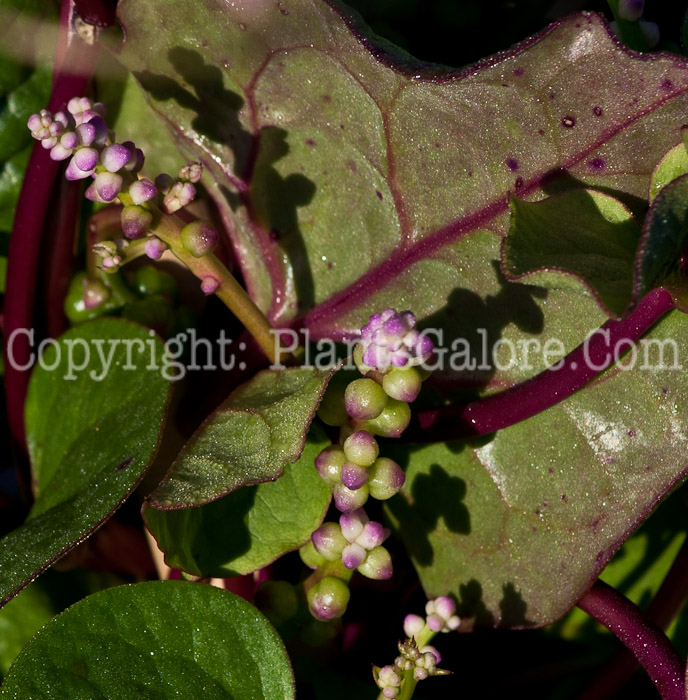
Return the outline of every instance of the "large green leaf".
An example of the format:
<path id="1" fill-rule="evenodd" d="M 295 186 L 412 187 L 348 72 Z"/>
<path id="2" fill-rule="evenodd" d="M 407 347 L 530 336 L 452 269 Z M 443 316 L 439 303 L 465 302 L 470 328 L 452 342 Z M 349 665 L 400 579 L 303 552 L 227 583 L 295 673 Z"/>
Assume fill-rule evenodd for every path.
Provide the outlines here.
<path id="1" fill-rule="evenodd" d="M 398 454 L 397 459 L 408 464 L 404 496 L 390 501 L 389 509 L 395 526 L 413 557 L 428 595 L 452 593 L 460 599 L 464 615 L 475 615 L 483 623 L 515 627 L 547 624 L 561 617 L 585 592 L 626 537 L 672 487 L 688 473 L 688 391 L 680 369 L 671 369 L 674 355 L 667 344 L 662 370 L 658 345 L 639 350 L 635 369 L 623 371 L 614 366 L 601 380 L 545 412 L 482 440 L 479 445 L 452 443 L 410 449 L 410 455 Z M 675 311 L 656 327 L 649 337 L 657 341 L 677 341 L 678 359 L 688 357 L 688 340 L 682 314 Z M 621 360 L 630 364 L 630 355 Z"/>
<path id="2" fill-rule="evenodd" d="M 288 700 L 294 697 L 294 683 L 286 652 L 277 634 L 264 617 L 251 605 L 230 593 L 208 585 L 169 581 L 146 583 L 109 589 L 95 594 L 72 606 L 39 632 L 16 661 L 0 690 L 0 697 L 27 700 L 38 698 L 61 700 L 93 700 L 97 698 L 139 698 L 143 700 L 160 700 L 173 697 L 245 700 Z"/>
<path id="3" fill-rule="evenodd" d="M 195 575 L 224 577 L 252 572 L 267 565 L 282 555 L 297 548 L 306 542 L 322 522 L 330 501 L 331 489 L 320 477 L 314 467 L 314 459 L 329 443 L 320 429 L 313 425 L 300 460 L 286 467 L 283 475 L 277 481 L 244 487 L 214 502 L 197 507 L 178 510 L 160 510 L 147 506 L 144 512 L 147 525 L 155 537 L 168 565 Z"/>
<path id="4" fill-rule="evenodd" d="M 250 288 L 259 303 L 281 321 L 310 310 L 304 322 L 316 336 L 338 337 L 356 331 L 370 314 L 389 305 L 413 308 L 421 318 L 442 310 L 454 289 L 471 289 L 484 300 L 489 296 L 493 273 L 491 259 L 461 240 L 475 231 L 507 232 L 509 192 L 530 200 L 574 184 L 603 188 L 640 211 L 654 164 L 679 140 L 686 107 L 688 78 L 682 59 L 660 55 L 643 61 L 619 47 L 597 14 L 580 14 L 567 18 L 515 49 L 463 71 L 441 69 L 392 54 L 334 2 L 306 0 L 234 5 L 212 0 L 197 8 L 190 23 L 185 3 L 156 0 L 143 4 L 125 0 L 119 10 L 128 37 L 119 57 L 136 75 L 181 148 L 205 162 L 210 176 L 207 183 L 218 199 Z M 569 294 L 552 294 L 548 305 L 554 321 L 571 316 Z"/>
<path id="5" fill-rule="evenodd" d="M 297 460 L 303 451 L 309 426 L 333 371 L 312 368 L 296 368 L 283 370 L 265 370 L 233 392 L 221 406 L 214 411 L 185 446 L 165 479 L 148 499 L 154 508 L 185 508 L 211 502 L 245 485 L 273 481 L 282 475 L 285 466 Z"/>
<path id="6" fill-rule="evenodd" d="M 0 603 L 4 603 L 52 563 L 91 534 L 126 498 L 140 481 L 157 448 L 169 391 L 169 383 L 160 375 L 164 346 L 141 326 L 117 319 L 102 319 L 70 330 L 47 349 L 31 377 L 26 410 L 27 439 L 38 491 L 38 497 L 27 522 L 0 540 Z"/>

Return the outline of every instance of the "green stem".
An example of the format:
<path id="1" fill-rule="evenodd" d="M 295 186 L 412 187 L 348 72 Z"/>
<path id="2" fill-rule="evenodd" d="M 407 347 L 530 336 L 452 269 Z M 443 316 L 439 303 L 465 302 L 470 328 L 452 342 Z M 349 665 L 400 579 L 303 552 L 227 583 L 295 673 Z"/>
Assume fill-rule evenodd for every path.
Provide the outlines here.
<path id="1" fill-rule="evenodd" d="M 276 344 L 272 326 L 244 289 L 215 255 L 207 254 L 201 257 L 195 257 L 184 248 L 181 242 L 180 235 L 183 224 L 177 217 L 169 216 L 157 211 L 153 214 L 158 222 L 151 231 L 168 245 L 172 253 L 201 281 L 208 276 L 214 278 L 220 284 L 214 293 L 234 314 L 254 338 L 265 355 L 272 364 L 279 364 L 281 357 L 280 349 Z"/>

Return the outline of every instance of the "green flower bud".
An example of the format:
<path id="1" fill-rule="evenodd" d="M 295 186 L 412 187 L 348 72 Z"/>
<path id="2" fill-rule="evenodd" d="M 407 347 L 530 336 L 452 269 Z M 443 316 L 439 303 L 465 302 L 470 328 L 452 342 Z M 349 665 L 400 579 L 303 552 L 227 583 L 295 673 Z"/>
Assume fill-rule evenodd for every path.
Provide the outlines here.
<path id="1" fill-rule="evenodd" d="M 365 420 L 374 418 L 380 415 L 387 403 L 387 396 L 381 386 L 375 380 L 368 378 L 360 378 L 350 383 L 346 389 L 345 394 L 345 405 L 348 415 L 355 419 Z"/>
<path id="2" fill-rule="evenodd" d="M 376 460 L 370 468 L 368 486 L 372 497 L 378 500 L 385 500 L 391 497 L 400 491 L 405 481 L 405 474 L 399 465 L 391 459 L 382 457 Z"/>
<path id="3" fill-rule="evenodd" d="M 315 570 L 321 566 L 327 561 L 324 556 L 318 553 L 313 544 L 312 540 L 310 540 L 299 549 L 299 555 L 303 563 L 310 568 Z"/>
<path id="4" fill-rule="evenodd" d="M 409 424 L 411 417 L 411 410 L 407 403 L 390 398 L 387 406 L 383 412 L 376 418 L 366 422 L 366 428 L 377 435 L 390 438 L 398 438 L 403 432 Z"/>
<path id="5" fill-rule="evenodd" d="M 333 486 L 340 483 L 342 467 L 346 461 L 346 457 L 343 448 L 339 445 L 332 445 L 319 453 L 314 462 L 317 470 L 321 478 L 327 483 Z"/>
<path id="6" fill-rule="evenodd" d="M 366 467 L 372 465 L 379 453 L 379 447 L 376 441 L 368 431 L 364 430 L 360 430 L 349 436 L 344 442 L 343 448 L 347 460 L 356 464 Z"/>
<path id="7" fill-rule="evenodd" d="M 364 562 L 357 569 L 360 573 L 369 578 L 377 580 L 385 580 L 391 578 L 393 571 L 391 557 L 388 551 L 382 546 L 378 546 L 369 552 Z"/>
<path id="8" fill-rule="evenodd" d="M 345 372 L 338 372 L 330 381 L 317 412 L 319 417 L 326 425 L 338 427 L 346 424 L 349 417 L 346 410 L 344 401 L 345 391 L 348 383 Z"/>
<path id="9" fill-rule="evenodd" d="M 422 383 L 421 375 L 416 368 L 411 366 L 403 368 L 394 368 L 383 377 L 383 382 L 382 386 L 386 394 L 390 397 L 397 400 L 410 403 L 416 399 L 420 391 Z"/>
<path id="10" fill-rule="evenodd" d="M 214 229 L 199 221 L 195 221 L 185 226 L 180 233 L 181 241 L 184 248 L 195 257 L 201 257 L 213 251 L 217 245 L 218 239 L 218 234 Z"/>
<path id="11" fill-rule="evenodd" d="M 331 620 L 341 616 L 345 611 L 350 598 L 350 591 L 346 583 L 340 579 L 332 577 L 325 577 L 318 582 L 308 591 L 307 598 L 310 610 L 314 617 L 320 620 Z"/>

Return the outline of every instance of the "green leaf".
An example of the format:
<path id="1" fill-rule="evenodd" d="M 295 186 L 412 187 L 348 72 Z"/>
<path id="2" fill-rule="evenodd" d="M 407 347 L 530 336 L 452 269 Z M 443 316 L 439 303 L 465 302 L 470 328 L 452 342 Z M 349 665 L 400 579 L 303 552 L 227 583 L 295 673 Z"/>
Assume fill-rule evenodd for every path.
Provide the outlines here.
<path id="1" fill-rule="evenodd" d="M 688 151 L 684 143 L 680 143 L 670 150 L 658 163 L 652 174 L 650 182 L 649 197 L 651 203 L 661 189 L 680 176 L 688 173 Z"/>
<path id="2" fill-rule="evenodd" d="M 228 224 L 233 246 L 252 295 L 279 323 L 298 315 L 314 338 L 353 335 L 373 313 L 390 306 L 413 309 L 420 319 L 441 313 L 455 289 L 471 290 L 486 303 L 494 277 L 493 262 L 464 239 L 489 231 L 502 237 L 507 232 L 509 192 L 532 201 L 573 186 L 605 190 L 639 214 L 646 200 L 649 177 L 656 163 L 677 141 L 688 103 L 688 74 L 680 57 L 658 55 L 647 61 L 621 49 L 598 14 L 579 14 L 566 18 L 511 51 L 462 71 L 451 71 L 393 54 L 339 4 L 322 0 L 284 0 L 282 4 L 230 5 L 214 0 L 197 8 L 191 26 L 186 3 L 155 0 L 145 5 L 125 0 L 118 7 L 128 38 L 118 57 L 136 74 L 152 105 L 181 148 L 208 165 L 207 182 Z M 548 306 L 570 319 L 569 292 L 554 295 Z M 509 372 L 494 377 L 499 387 L 519 379 Z M 508 305 L 514 315 L 528 311 L 514 300 Z M 459 331 L 461 322 L 457 313 L 448 329 Z M 510 327 L 508 338 L 518 337 L 518 327 Z"/>
<path id="3" fill-rule="evenodd" d="M 101 319 L 69 331 L 47 349 L 32 375 L 27 399 L 26 416 L 27 439 L 39 495 L 27 522 L 0 540 L 0 602 L 4 603 L 52 563 L 87 537 L 116 510 L 140 481 L 157 448 L 169 391 L 169 383 L 159 374 L 164 346 L 141 327 L 118 319 Z M 89 348 L 90 362 L 86 356 L 85 348 Z"/>
<path id="4" fill-rule="evenodd" d="M 99 592 L 75 604 L 39 632 L 14 664 L 0 691 L 0 698 L 27 700 L 31 698 L 83 700 L 98 698 L 132 697 L 149 700 L 177 697 L 197 697 L 200 691 L 202 698 L 244 700 L 288 700 L 294 698 L 294 682 L 286 652 L 276 632 L 253 606 L 228 592 L 208 585 L 167 581 L 119 587 Z"/>
<path id="5" fill-rule="evenodd" d="M 149 498 L 150 505 L 160 509 L 189 507 L 211 502 L 245 485 L 277 480 L 282 474 L 285 466 L 297 460 L 303 450 L 309 426 L 333 371 L 310 368 L 296 368 L 283 370 L 266 370 L 238 388 L 209 417 L 185 446 L 165 479 Z"/>
<path id="6" fill-rule="evenodd" d="M 650 207 L 644 223 L 636 261 L 636 298 L 640 298 L 653 288 L 662 284 L 670 285 L 676 281 L 679 276 L 680 261 L 688 246 L 688 175 L 682 175 L 671 182 L 659 192 Z"/>
<path id="7" fill-rule="evenodd" d="M 463 442 L 412 448 L 408 457 L 400 452 L 394 458 L 407 468 L 403 495 L 388 502 L 393 524 L 411 554 L 428 597 L 449 593 L 457 595 L 463 616 L 476 616 L 479 622 L 510 627 L 542 626 L 562 617 L 586 591 L 627 536 L 688 471 L 688 388 L 675 365 L 671 346 L 675 341 L 678 360 L 688 357 L 688 336 L 683 314 L 674 311 L 655 327 L 649 337 L 657 343 L 639 348 L 634 369 L 621 370 L 615 365 L 604 378 L 550 409 L 474 444 Z M 663 361 L 658 343 L 666 341 Z M 631 365 L 631 355 L 626 355 L 621 363 Z"/>
<path id="8" fill-rule="evenodd" d="M 329 443 L 322 430 L 313 425 L 300 459 L 285 468 L 284 473 L 277 481 L 244 487 L 214 502 L 198 507 L 179 510 L 157 510 L 147 505 L 144 512 L 146 523 L 164 553 L 167 565 L 194 575 L 224 577 L 252 572 L 267 565 L 282 555 L 296 549 L 306 542 L 323 521 L 330 501 L 331 489 L 322 481 L 314 467 L 314 459 Z"/>
<path id="9" fill-rule="evenodd" d="M 566 280 L 561 280 L 562 272 L 577 276 L 587 284 L 606 308 L 614 315 L 622 315 L 631 304 L 633 289 L 633 271 L 640 230 L 631 212 L 620 202 L 611 196 L 590 190 L 571 190 L 534 203 L 525 202 L 513 197 L 511 201 L 511 224 L 503 250 L 503 263 L 508 274 L 513 278 L 544 286 L 566 286 Z"/>

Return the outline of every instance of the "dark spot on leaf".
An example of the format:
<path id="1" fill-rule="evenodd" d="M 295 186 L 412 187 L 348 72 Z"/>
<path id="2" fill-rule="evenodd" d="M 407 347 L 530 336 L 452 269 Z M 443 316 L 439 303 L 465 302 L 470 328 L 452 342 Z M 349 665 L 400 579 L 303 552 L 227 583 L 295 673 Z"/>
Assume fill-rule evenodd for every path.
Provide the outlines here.
<path id="1" fill-rule="evenodd" d="M 440 148 L 440 143 L 435 143 L 435 148 Z"/>
<path id="2" fill-rule="evenodd" d="M 594 106 L 592 110 L 593 114 L 598 117 L 602 116 L 603 112 L 602 108 L 599 106 Z"/>
<path id="3" fill-rule="evenodd" d="M 552 90 L 552 92 L 550 92 L 548 96 L 550 100 L 555 99 L 555 94 Z"/>
<path id="4" fill-rule="evenodd" d="M 561 120 L 561 125 L 566 128 L 572 128 L 575 126 L 576 122 L 576 118 L 570 115 L 565 115 Z"/>
<path id="5" fill-rule="evenodd" d="M 473 176 L 473 172 L 474 171 L 470 170 L 468 172 L 468 177 L 472 177 Z"/>
<path id="6" fill-rule="evenodd" d="M 552 474 L 554 473 L 554 469 L 553 467 L 549 467 L 548 469 L 548 473 Z"/>
<path id="7" fill-rule="evenodd" d="M 660 87 L 667 90 L 670 90 L 674 88 L 674 84 L 672 80 L 670 79 L 666 79 L 661 83 Z"/>
<path id="8" fill-rule="evenodd" d="M 122 471 L 129 467 L 132 463 L 134 461 L 134 457 L 133 456 L 128 458 L 123 461 L 118 465 L 115 467 L 115 471 L 118 472 Z"/>
<path id="9" fill-rule="evenodd" d="M 311 147 L 316 145 L 316 141 L 314 139 L 310 138 L 309 138 L 305 140 L 305 142 L 308 146 L 312 146 Z"/>
<path id="10" fill-rule="evenodd" d="M 519 168 L 519 161 L 512 157 L 510 157 L 506 159 L 506 164 L 508 167 L 512 172 L 516 172 Z"/>
<path id="11" fill-rule="evenodd" d="M 287 16 L 285 15 L 289 15 L 289 10 L 285 9 L 280 1 L 279 3 L 278 1 L 277 6 L 281 14 Z"/>
<path id="12" fill-rule="evenodd" d="M 545 134 L 545 131 L 542 129 L 538 129 L 538 134 L 543 135 Z"/>
<path id="13" fill-rule="evenodd" d="M 345 128 L 343 124 L 340 124 L 340 129 L 344 129 Z"/>
<path id="14" fill-rule="evenodd" d="M 239 23 L 238 26 L 242 31 L 245 31 L 247 27 L 248 26 L 244 23 Z"/>
<path id="15" fill-rule="evenodd" d="M 378 199 L 383 200 L 383 196 L 381 192 L 378 190 L 376 190 L 376 194 L 378 198 Z"/>
<path id="16" fill-rule="evenodd" d="M 357 167 L 355 162 L 351 159 L 347 160 L 347 166 L 351 172 L 357 172 Z"/>
<path id="17" fill-rule="evenodd" d="M 588 165 L 591 169 L 596 170 L 600 170 L 604 168 L 606 164 L 605 159 L 600 157 L 596 157 L 588 160 Z"/>
<path id="18" fill-rule="evenodd" d="M 575 24 L 575 26 L 576 28 L 580 28 L 581 26 L 581 25 L 579 22 Z"/>
<path id="19" fill-rule="evenodd" d="M 323 101 L 327 103 L 331 102 L 331 96 L 326 94 L 324 95 L 322 95 L 322 97 Z"/>
<path id="20" fill-rule="evenodd" d="M 332 262 L 328 262 L 327 265 L 327 269 L 330 270 L 333 268 L 333 264 Z"/>
<path id="21" fill-rule="evenodd" d="M 628 436 L 631 437 L 635 437 L 637 434 L 635 430 L 633 429 L 632 429 L 628 431 Z"/>
<path id="22" fill-rule="evenodd" d="M 520 76 L 524 75 L 525 71 L 525 69 L 521 67 L 514 69 L 513 74 L 516 76 Z"/>
<path id="23" fill-rule="evenodd" d="M 514 185 L 516 189 L 519 189 L 523 187 L 524 183 L 524 181 L 522 177 L 517 177 Z"/>
<path id="24" fill-rule="evenodd" d="M 509 87 L 509 84 L 507 83 L 502 83 L 501 86 L 504 87 Z"/>
<path id="25" fill-rule="evenodd" d="M 561 500 L 565 503 L 568 503 L 568 497 L 566 494 L 562 494 L 561 496 Z"/>

